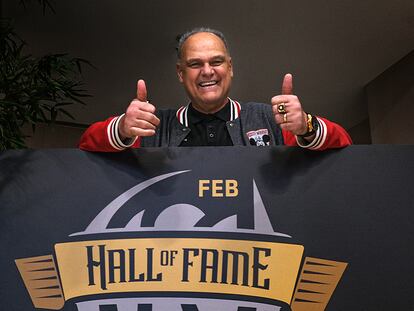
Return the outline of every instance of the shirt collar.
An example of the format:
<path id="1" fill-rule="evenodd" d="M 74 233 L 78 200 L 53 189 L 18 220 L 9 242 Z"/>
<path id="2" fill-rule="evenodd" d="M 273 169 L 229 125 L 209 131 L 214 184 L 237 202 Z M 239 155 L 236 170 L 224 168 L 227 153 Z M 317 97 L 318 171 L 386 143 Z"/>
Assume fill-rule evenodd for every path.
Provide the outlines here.
<path id="1" fill-rule="evenodd" d="M 214 113 L 210 114 L 206 114 L 199 111 L 194 108 L 192 104 L 189 105 L 188 112 L 188 121 L 194 124 L 204 121 L 209 121 L 214 119 L 218 119 L 223 121 L 225 122 L 229 120 L 230 118 L 230 101 L 228 101 L 224 107 L 218 111 Z"/>
<path id="2" fill-rule="evenodd" d="M 236 119 L 240 116 L 241 107 L 240 103 L 229 98 L 229 100 L 225 107 L 224 107 L 219 111 L 214 114 L 215 117 L 221 119 L 225 121 L 232 121 Z M 192 112 L 189 114 L 189 109 L 191 104 L 186 105 L 188 106 L 183 106 L 178 109 L 176 115 L 177 118 L 180 123 L 188 128 L 189 118 L 191 118 L 191 123 L 196 123 L 197 116 L 195 113 L 201 114 L 202 115 L 206 115 L 197 111 L 191 107 Z M 202 117 L 200 119 L 200 115 L 198 115 L 200 121 Z M 194 116 L 196 118 L 193 121 Z M 195 112 L 194 115 L 193 117 L 193 112 Z"/>

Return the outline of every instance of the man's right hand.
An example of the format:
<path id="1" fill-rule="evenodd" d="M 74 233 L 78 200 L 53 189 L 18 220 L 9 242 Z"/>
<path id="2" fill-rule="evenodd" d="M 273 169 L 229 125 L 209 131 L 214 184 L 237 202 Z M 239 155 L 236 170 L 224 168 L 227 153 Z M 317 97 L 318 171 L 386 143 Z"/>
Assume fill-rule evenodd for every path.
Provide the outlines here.
<path id="1" fill-rule="evenodd" d="M 124 115 L 120 121 L 119 126 L 119 133 L 122 139 L 133 138 L 139 136 L 151 136 L 155 135 L 155 131 L 160 122 L 159 118 L 155 114 L 156 109 L 154 105 L 150 104 L 147 100 L 147 92 L 145 82 L 144 80 L 138 80 L 137 85 L 137 97 L 129 105 Z"/>

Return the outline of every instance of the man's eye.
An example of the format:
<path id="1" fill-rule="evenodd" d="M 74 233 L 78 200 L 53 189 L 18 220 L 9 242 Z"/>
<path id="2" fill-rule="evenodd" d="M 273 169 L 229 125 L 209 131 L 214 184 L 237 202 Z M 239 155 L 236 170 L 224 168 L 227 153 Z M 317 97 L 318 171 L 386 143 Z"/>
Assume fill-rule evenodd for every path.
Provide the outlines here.
<path id="1" fill-rule="evenodd" d="M 199 63 L 190 63 L 187 65 L 191 68 L 200 68 L 201 66 L 201 64 Z"/>
<path id="2" fill-rule="evenodd" d="M 214 61 L 213 61 L 209 64 L 212 66 L 219 66 L 224 63 L 223 62 L 222 60 L 216 60 Z"/>

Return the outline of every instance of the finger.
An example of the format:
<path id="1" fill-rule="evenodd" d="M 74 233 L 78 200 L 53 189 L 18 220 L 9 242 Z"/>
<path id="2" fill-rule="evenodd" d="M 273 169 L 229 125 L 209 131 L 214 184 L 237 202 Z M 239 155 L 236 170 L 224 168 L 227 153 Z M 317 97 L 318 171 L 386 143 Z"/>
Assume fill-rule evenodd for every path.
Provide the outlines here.
<path id="1" fill-rule="evenodd" d="M 280 128 L 283 130 L 289 131 L 290 132 L 295 135 L 296 135 L 295 130 L 295 124 L 291 122 L 288 121 L 288 122 L 283 123 L 279 124 Z"/>
<path id="2" fill-rule="evenodd" d="M 279 123 L 279 125 L 284 123 L 283 116 L 282 114 L 275 114 L 275 120 L 278 125 Z"/>
<path id="3" fill-rule="evenodd" d="M 279 112 L 278 107 L 280 106 L 278 105 L 273 105 L 272 107 L 272 111 L 274 115 L 283 115 L 283 113 Z M 285 109 L 286 113 L 288 112 L 286 108 L 287 108 L 285 104 Z"/>
<path id="4" fill-rule="evenodd" d="M 135 136 L 141 136 L 139 137 L 146 136 L 151 136 L 155 135 L 155 130 L 151 129 L 132 128 L 131 128 L 131 133 Z"/>
<path id="5" fill-rule="evenodd" d="M 158 117 L 152 113 L 141 110 L 138 113 L 135 118 L 136 121 L 143 120 L 149 122 L 155 126 L 158 126 L 160 123 L 160 121 Z"/>
<path id="6" fill-rule="evenodd" d="M 134 100 L 133 100 L 131 104 L 133 104 L 132 106 L 134 110 L 138 111 L 139 110 L 148 112 L 153 113 L 155 113 L 156 109 L 155 106 L 147 102 L 143 102 L 136 99 Z"/>
<path id="7" fill-rule="evenodd" d="M 139 101 L 146 102 L 147 100 L 147 92 L 146 85 L 144 80 L 140 79 L 137 83 L 137 98 Z"/>
<path id="8" fill-rule="evenodd" d="M 283 80 L 282 87 L 281 91 L 282 95 L 292 95 L 293 93 L 293 76 L 289 73 L 285 75 Z"/>
<path id="9" fill-rule="evenodd" d="M 291 99 L 292 96 L 284 95 L 278 95 L 273 97 L 272 97 L 271 101 L 272 105 L 277 105 L 283 103 L 286 105 L 288 104 Z"/>
<path id="10" fill-rule="evenodd" d="M 156 126 L 150 122 L 145 120 L 139 119 L 141 120 L 136 120 L 131 124 L 131 128 L 151 129 L 154 130 L 156 129 Z"/>
<path id="11" fill-rule="evenodd" d="M 278 113 L 274 115 L 276 123 L 280 125 L 283 124 L 292 123 L 292 120 L 288 119 L 290 118 L 290 114 L 288 113 L 284 114 L 280 114 Z"/>

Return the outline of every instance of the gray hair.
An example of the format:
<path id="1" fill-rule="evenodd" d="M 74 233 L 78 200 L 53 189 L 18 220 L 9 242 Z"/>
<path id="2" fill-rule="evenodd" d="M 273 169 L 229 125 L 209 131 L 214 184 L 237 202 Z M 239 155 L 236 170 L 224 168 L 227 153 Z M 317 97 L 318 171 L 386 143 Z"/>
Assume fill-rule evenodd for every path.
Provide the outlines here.
<path id="1" fill-rule="evenodd" d="M 176 49 L 177 53 L 177 57 L 180 61 L 182 54 L 182 47 L 187 39 L 191 36 L 198 33 L 210 33 L 215 35 L 221 39 L 228 53 L 229 53 L 229 49 L 226 38 L 225 37 L 223 33 L 217 30 L 206 27 L 198 27 L 186 32 L 183 34 L 177 36 L 177 45 Z"/>

